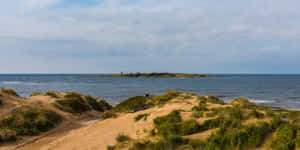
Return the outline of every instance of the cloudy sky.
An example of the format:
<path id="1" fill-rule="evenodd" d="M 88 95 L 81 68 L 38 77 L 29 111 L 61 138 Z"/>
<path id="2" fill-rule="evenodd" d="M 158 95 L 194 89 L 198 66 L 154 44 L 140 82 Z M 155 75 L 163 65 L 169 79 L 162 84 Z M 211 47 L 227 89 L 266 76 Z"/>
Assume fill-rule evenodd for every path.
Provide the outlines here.
<path id="1" fill-rule="evenodd" d="M 300 0 L 249 0 L 245 1 L 237 0 L 130 0 L 9 0 L 0 2 L 0 73 L 110 73 L 123 71 L 128 72 L 160 72 L 164 71 L 173 72 L 202 73 L 300 73 Z"/>

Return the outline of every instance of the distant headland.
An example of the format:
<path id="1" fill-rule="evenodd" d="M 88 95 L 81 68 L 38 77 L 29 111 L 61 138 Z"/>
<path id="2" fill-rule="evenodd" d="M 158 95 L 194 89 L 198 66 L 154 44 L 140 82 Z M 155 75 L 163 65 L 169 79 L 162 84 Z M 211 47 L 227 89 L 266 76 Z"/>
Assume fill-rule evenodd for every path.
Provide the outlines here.
<path id="1" fill-rule="evenodd" d="M 207 78 L 222 77 L 220 76 L 211 75 L 199 74 L 194 74 L 176 73 L 138 73 L 132 73 L 124 74 L 122 71 L 120 74 L 105 75 L 91 76 L 88 77 L 92 78 Z"/>

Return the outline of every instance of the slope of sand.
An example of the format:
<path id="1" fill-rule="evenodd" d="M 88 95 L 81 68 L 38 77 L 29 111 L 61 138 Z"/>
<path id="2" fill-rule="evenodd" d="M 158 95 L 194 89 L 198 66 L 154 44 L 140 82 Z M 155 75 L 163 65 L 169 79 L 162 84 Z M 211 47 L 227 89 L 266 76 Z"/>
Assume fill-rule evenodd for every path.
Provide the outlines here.
<path id="1" fill-rule="evenodd" d="M 101 121 L 97 121 L 89 125 L 70 132 L 62 136 L 53 139 L 51 142 L 47 143 L 40 141 L 27 145 L 20 149 L 25 150 L 32 150 L 36 149 L 45 150 L 105 150 L 108 145 L 112 145 L 116 143 L 115 138 L 120 134 L 124 134 L 136 139 L 144 137 L 148 135 L 150 130 L 153 128 L 153 119 L 157 117 L 169 114 L 172 110 L 179 109 L 189 111 L 197 102 L 196 98 L 188 100 L 191 103 L 173 103 L 171 102 L 163 107 L 157 107 L 142 111 L 134 113 L 125 114 L 121 114 L 117 118 L 113 118 Z M 134 119 L 138 114 L 142 114 L 144 113 L 150 113 L 146 121 L 142 120 L 135 123 Z"/>

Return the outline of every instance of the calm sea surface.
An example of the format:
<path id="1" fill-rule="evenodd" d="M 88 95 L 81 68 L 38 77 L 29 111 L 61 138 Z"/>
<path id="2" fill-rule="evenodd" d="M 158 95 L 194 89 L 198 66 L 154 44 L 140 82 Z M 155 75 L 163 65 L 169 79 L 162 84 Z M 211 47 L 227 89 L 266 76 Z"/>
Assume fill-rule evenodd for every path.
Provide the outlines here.
<path id="1" fill-rule="evenodd" d="M 0 77 L 0 88 L 14 88 L 21 96 L 25 97 L 29 96 L 32 92 L 45 92 L 49 90 L 54 90 L 60 92 L 70 91 L 74 90 L 82 93 L 100 97 L 105 99 L 110 103 L 115 104 L 129 97 L 139 95 L 144 95 L 147 91 L 151 94 L 160 94 L 165 92 L 169 89 L 176 89 L 187 92 L 194 92 L 201 95 L 207 95 L 209 94 L 219 96 L 228 102 L 232 99 L 238 97 L 247 97 L 251 100 L 261 104 L 275 106 L 282 106 L 287 107 L 300 108 L 300 75 L 222 75 L 225 77 L 219 78 L 199 78 L 195 79 L 173 78 L 87 78 L 88 75 L 60 75 L 58 74 L 44 75 L 33 74 L 35 75 L 23 74 L 14 75 L 12 74 L 6 75 L 2 74 Z"/>

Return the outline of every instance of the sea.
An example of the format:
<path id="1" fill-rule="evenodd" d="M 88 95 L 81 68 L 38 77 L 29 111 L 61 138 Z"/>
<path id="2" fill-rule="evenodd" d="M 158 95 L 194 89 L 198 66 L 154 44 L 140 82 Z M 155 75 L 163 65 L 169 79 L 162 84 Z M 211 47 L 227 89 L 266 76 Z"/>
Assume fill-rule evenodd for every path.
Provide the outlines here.
<path id="1" fill-rule="evenodd" d="M 40 92 L 42 93 L 51 90 L 59 92 L 76 91 L 85 94 L 89 94 L 96 97 L 103 98 L 112 104 L 117 104 L 126 99 L 133 96 L 142 95 L 148 93 L 151 95 L 161 94 L 166 92 L 171 89 L 176 89 L 185 92 L 193 92 L 200 95 L 215 95 L 221 98 L 226 102 L 230 102 L 233 98 L 244 97 L 249 98 L 250 100 L 262 105 L 278 107 L 300 108 L 300 74 L 216 74 L 223 77 L 213 78 L 90 78 L 90 76 L 99 75 L 103 74 L 0 74 L 0 88 L 13 88 L 23 97 L 27 97 L 34 92 Z"/>

